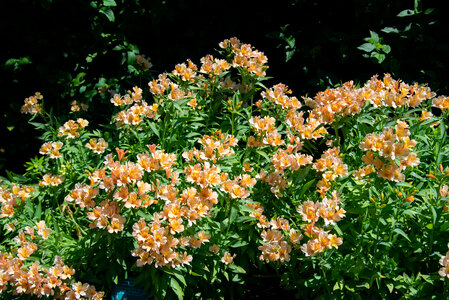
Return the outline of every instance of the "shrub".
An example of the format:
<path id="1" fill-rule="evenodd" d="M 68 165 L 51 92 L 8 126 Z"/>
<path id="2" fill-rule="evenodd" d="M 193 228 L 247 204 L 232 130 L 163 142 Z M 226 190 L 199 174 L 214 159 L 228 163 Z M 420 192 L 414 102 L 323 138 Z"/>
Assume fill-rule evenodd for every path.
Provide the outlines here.
<path id="1" fill-rule="evenodd" d="M 265 88 L 267 59 L 263 53 L 235 38 L 220 42 L 219 58 L 208 55 L 202 58 L 200 66 L 189 60 L 148 83 L 149 92 L 135 86 L 125 93 L 110 91 L 111 102 L 116 110 L 109 124 L 90 124 L 87 111 L 72 108 L 70 120 L 62 120 L 46 111 L 40 92 L 26 99 L 21 112 L 32 114 L 30 122 L 43 132 L 40 156 L 30 160 L 24 176 L 11 174 L 1 188 L 1 221 L 6 231 L 2 233 L 0 287 L 5 297 L 22 294 L 68 298 L 100 298 L 111 290 L 114 283 L 132 276 L 156 298 L 219 298 L 247 295 L 266 282 L 281 286 L 302 298 L 344 298 L 349 296 L 410 297 L 443 296 L 448 271 L 447 255 L 441 256 L 449 239 L 447 232 L 448 177 L 446 132 L 449 98 L 435 95 L 426 85 L 409 85 L 386 74 L 380 79 L 375 75 L 360 88 L 349 82 L 300 101 L 284 83 Z"/>

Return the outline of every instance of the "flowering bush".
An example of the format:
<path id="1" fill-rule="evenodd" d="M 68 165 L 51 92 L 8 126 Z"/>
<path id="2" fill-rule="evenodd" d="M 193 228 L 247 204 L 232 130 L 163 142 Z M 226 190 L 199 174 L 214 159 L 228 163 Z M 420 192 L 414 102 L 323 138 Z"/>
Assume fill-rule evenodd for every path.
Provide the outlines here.
<path id="1" fill-rule="evenodd" d="M 46 112 L 40 92 L 26 99 L 21 112 L 32 114 L 31 123 L 44 132 L 40 156 L 27 163 L 27 173 L 3 179 L 0 191 L 2 235 L 0 267 L 0 292 L 11 297 L 24 294 L 72 299 L 100 299 L 111 290 L 112 284 L 133 275 L 155 297 L 215 298 L 254 292 L 255 281 L 273 280 L 297 297 L 343 297 L 374 294 L 384 297 L 443 295 L 448 275 L 448 255 L 441 257 L 448 240 L 448 166 L 446 134 L 449 97 L 438 96 L 425 85 L 409 85 L 386 74 L 381 78 L 374 76 L 359 88 L 350 82 L 300 100 L 282 83 L 266 88 L 267 58 L 263 53 L 235 38 L 220 42 L 219 58 L 208 55 L 202 58 L 200 66 L 189 60 L 148 83 L 149 91 L 136 86 L 124 94 L 111 90 L 110 101 L 117 109 L 109 124 L 90 124 L 88 109 L 71 109 L 71 120 L 63 120 Z"/>

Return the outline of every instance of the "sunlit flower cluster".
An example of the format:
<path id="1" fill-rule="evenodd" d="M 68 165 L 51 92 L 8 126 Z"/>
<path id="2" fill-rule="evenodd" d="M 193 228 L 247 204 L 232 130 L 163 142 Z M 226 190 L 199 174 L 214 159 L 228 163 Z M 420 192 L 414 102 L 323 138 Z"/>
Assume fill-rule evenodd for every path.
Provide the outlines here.
<path id="1" fill-rule="evenodd" d="M 280 83 L 267 90 L 261 93 L 261 96 L 276 104 L 280 105 L 284 109 L 291 109 L 296 110 L 302 107 L 301 103 L 299 101 L 296 97 L 292 96 L 293 97 L 287 96 L 292 93 L 285 84 Z"/>
<path id="2" fill-rule="evenodd" d="M 222 59 L 217 59 L 213 57 L 213 56 L 209 54 L 204 57 L 200 60 L 202 64 L 200 70 L 201 73 L 209 74 L 209 78 L 220 74 L 230 69 L 232 67 L 231 66 L 226 60 Z"/>
<path id="3" fill-rule="evenodd" d="M 46 267 L 36 261 L 31 264 L 24 262 L 27 258 L 22 255 L 25 251 L 23 249 L 26 244 L 32 244 L 33 252 L 37 249 L 37 245 L 28 241 L 23 232 L 20 233 L 21 237 L 16 240 L 22 245 L 17 251 L 17 254 L 0 252 L 0 294 L 9 287 L 12 288 L 14 296 L 27 295 L 33 295 L 39 298 L 44 297 L 52 297 L 58 299 L 102 299 L 105 292 L 97 292 L 93 285 L 85 284 L 78 282 L 71 284 L 69 279 L 74 275 L 75 270 L 64 264 L 61 258 L 57 255 L 52 266 Z M 34 235 L 30 229 L 29 229 L 28 235 Z M 28 250 L 27 254 L 32 250 Z"/>
<path id="4" fill-rule="evenodd" d="M 39 186 L 43 187 L 44 186 L 57 186 L 61 184 L 64 180 L 64 178 L 63 176 L 53 175 L 49 173 L 48 173 L 44 175 L 42 179 L 39 183 Z"/>
<path id="5" fill-rule="evenodd" d="M 21 108 L 21 113 L 26 114 L 37 114 L 41 112 L 42 110 L 42 104 L 37 102 L 39 101 L 37 100 L 42 100 L 43 96 L 38 92 L 36 92 L 35 95 L 29 97 L 25 99 L 25 103 Z"/>
<path id="6" fill-rule="evenodd" d="M 89 142 L 84 146 L 89 149 L 93 152 L 97 154 L 102 154 L 107 149 L 108 145 L 108 144 L 103 138 L 99 138 L 98 140 L 95 138 L 93 138 L 89 140 Z"/>
<path id="7" fill-rule="evenodd" d="M 345 215 L 345 210 L 340 207 L 341 203 L 341 199 L 339 198 L 338 194 L 335 190 L 332 194 L 332 198 L 325 197 L 319 202 L 306 201 L 297 208 L 298 213 L 301 215 L 303 221 L 310 223 L 316 223 L 321 217 L 324 221 L 324 226 L 332 225 L 341 220 Z"/>
<path id="8" fill-rule="evenodd" d="M 232 63 L 232 67 L 242 67 L 246 69 L 251 73 L 255 74 L 258 76 L 263 77 L 267 76 L 265 71 L 269 68 L 266 64 L 268 60 L 264 53 L 254 49 L 251 45 L 242 43 L 235 37 L 230 39 L 226 39 L 218 44 L 222 49 L 230 49 L 234 55 Z"/>
<path id="9" fill-rule="evenodd" d="M 393 79 L 390 74 L 385 74 L 383 79 L 379 80 L 377 75 L 372 77 L 364 86 L 362 91 L 364 99 L 370 102 L 374 107 L 387 106 L 395 108 L 400 106 L 417 107 L 425 100 L 433 98 L 436 94 L 431 91 L 429 87 L 416 83 L 412 85 L 409 85 L 400 80 Z"/>
<path id="10" fill-rule="evenodd" d="M 128 93 L 123 96 L 119 94 L 114 94 L 110 101 L 116 106 L 129 105 L 129 104 L 138 103 L 142 100 L 142 94 L 143 90 L 136 86 L 134 88 L 133 86 L 133 91 L 128 91 Z"/>
<path id="11" fill-rule="evenodd" d="M 322 172 L 322 179 L 317 183 L 318 191 L 324 199 L 325 192 L 330 190 L 332 182 L 338 177 L 344 177 L 348 175 L 348 165 L 344 164 L 341 156 L 339 147 L 335 147 L 327 150 L 323 153 L 320 159 L 313 163 L 313 168 L 319 172 Z"/>
<path id="12" fill-rule="evenodd" d="M 14 208 L 19 205 L 32 195 L 30 194 L 34 191 L 34 187 L 12 183 L 12 187 L 2 186 L 0 188 L 0 202 L 2 205 L 0 212 L 0 217 L 7 217 L 9 218 L 13 216 L 15 212 Z"/>
<path id="13" fill-rule="evenodd" d="M 359 145 L 360 149 L 368 151 L 362 158 L 367 166 L 371 165 L 373 167 L 364 167 L 353 174 L 358 178 L 362 178 L 377 169 L 377 175 L 388 180 L 397 181 L 404 181 L 405 177 L 402 171 L 407 167 L 413 167 L 419 165 L 420 161 L 416 153 L 410 151 L 417 143 L 414 139 L 410 139 L 409 125 L 405 121 L 397 120 L 396 128 L 384 128 L 381 134 L 372 133 L 367 135 Z M 399 161 L 399 164 L 394 161 Z"/>
<path id="14" fill-rule="evenodd" d="M 133 126 L 141 124 L 144 120 L 146 118 L 154 119 L 158 108 L 158 104 L 149 105 L 144 101 L 139 102 L 141 103 L 137 103 L 125 110 L 119 112 L 116 117 L 116 123 L 118 127 L 125 125 L 133 125 Z"/>
<path id="15" fill-rule="evenodd" d="M 95 203 L 93 199 L 97 196 L 99 192 L 98 188 L 95 188 L 82 183 L 77 183 L 74 188 L 70 193 L 70 194 L 65 197 L 65 201 L 70 202 L 74 202 L 77 206 L 78 204 L 81 208 L 88 207 L 94 207 Z"/>
<path id="16" fill-rule="evenodd" d="M 173 75 L 181 76 L 179 77 L 184 81 L 193 81 L 196 79 L 197 75 L 196 73 L 198 70 L 197 66 L 190 60 L 188 60 L 187 65 L 185 63 L 179 64 L 176 65 L 174 70 L 172 72 Z"/>
<path id="17" fill-rule="evenodd" d="M 307 229 L 308 231 L 310 226 L 310 230 L 308 233 L 311 237 L 308 242 L 301 247 L 301 249 L 306 256 L 313 256 L 326 250 L 326 249 L 337 248 L 342 244 L 342 238 L 341 238 L 334 234 L 329 234 L 329 231 L 324 231 L 323 229 L 312 226 L 310 223 Z"/>
<path id="18" fill-rule="evenodd" d="M 289 136 L 289 142 L 286 146 L 286 149 L 278 149 L 278 151 L 274 153 L 271 159 L 272 166 L 270 171 L 268 173 L 265 169 L 261 169 L 259 173 L 256 177 L 257 179 L 267 183 L 271 186 L 271 191 L 275 196 L 280 197 L 281 195 L 280 191 L 285 189 L 288 185 L 284 172 L 288 170 L 295 171 L 302 167 L 312 163 L 313 159 L 312 156 L 299 153 L 298 151 L 301 150 L 302 144 L 297 137 Z"/>
<path id="19" fill-rule="evenodd" d="M 179 218 L 172 213 L 180 213 L 181 211 L 170 208 L 167 215 L 166 210 L 161 214 L 155 213 L 153 217 L 153 221 L 148 225 L 143 218 L 133 226 L 133 235 L 136 239 L 139 246 L 132 252 L 133 256 L 140 257 L 137 261 L 137 266 L 154 263 L 155 267 L 165 266 L 176 267 L 182 265 L 189 265 L 193 258 L 188 252 L 181 252 L 179 248 L 191 247 L 196 248 L 209 241 L 211 235 L 202 231 L 198 232 L 198 237 L 192 236 L 183 236 L 178 238 L 173 236 L 176 232 L 171 224 L 167 226 L 162 225 L 165 219 L 170 223 Z"/>
<path id="20" fill-rule="evenodd" d="M 63 144 L 62 142 L 45 142 L 41 147 L 39 153 L 43 155 L 49 155 L 49 157 L 53 159 L 62 157 L 62 155 L 59 150 L 62 148 Z"/>
<path id="21" fill-rule="evenodd" d="M 346 82 L 340 87 L 326 90 L 317 94 L 314 98 L 304 97 L 305 103 L 312 108 L 305 123 L 303 117 L 303 112 L 288 112 L 287 121 L 290 126 L 300 133 L 301 138 L 306 139 L 322 137 L 328 131 L 323 127 L 318 127 L 322 124 L 332 124 L 337 116 L 341 117 L 360 113 L 366 102 L 370 102 L 375 107 L 385 106 L 394 107 L 406 106 L 411 107 L 417 107 L 424 100 L 433 98 L 436 95 L 426 86 L 416 84 L 412 85 L 405 84 L 403 81 L 393 79 L 390 74 L 385 74 L 383 79 L 379 80 L 377 75 L 372 77 L 362 88 L 355 88 L 352 81 Z"/>
<path id="22" fill-rule="evenodd" d="M 295 132 L 299 135 L 301 139 L 316 139 L 324 137 L 325 134 L 327 134 L 327 131 L 319 117 L 314 110 L 309 111 L 308 117 L 304 121 L 304 111 L 299 111 L 293 110 L 289 110 L 286 116 L 286 121 L 290 129 Z"/>
<path id="23" fill-rule="evenodd" d="M 261 234 L 263 244 L 257 248 L 262 252 L 259 258 L 260 260 L 269 261 L 279 261 L 284 262 L 290 260 L 290 253 L 292 248 L 289 242 L 285 238 L 283 231 L 287 231 L 290 238 L 291 236 L 290 242 L 295 246 L 299 243 L 302 238 L 302 234 L 293 229 L 290 229 L 290 226 L 288 220 L 281 218 L 277 218 L 276 220 L 272 220 L 269 224 L 271 228 L 266 230 L 264 229 Z"/>
<path id="24" fill-rule="evenodd" d="M 260 117 L 254 117 L 249 120 L 250 125 L 253 127 L 256 132 L 256 137 L 250 136 L 247 143 L 249 147 L 260 147 L 264 145 L 279 146 L 284 144 L 284 141 L 281 136 L 277 130 L 275 125 L 276 119 L 272 117 L 266 116 L 262 118 Z"/>
<path id="25" fill-rule="evenodd" d="M 189 162 L 193 162 L 194 158 L 198 161 L 201 162 L 208 160 L 214 163 L 216 163 L 219 159 L 233 155 L 234 153 L 233 147 L 237 146 L 238 140 L 234 136 L 230 135 L 225 135 L 220 131 L 216 131 L 212 136 L 205 135 L 197 141 L 201 144 L 201 150 L 194 148 L 183 153 L 182 156 L 184 158 Z"/>
<path id="26" fill-rule="evenodd" d="M 432 101 L 432 106 L 439 108 L 443 110 L 445 110 L 449 109 L 449 97 L 445 96 L 441 96 L 434 98 Z"/>
<path id="27" fill-rule="evenodd" d="M 117 202 L 105 200 L 103 200 L 99 206 L 94 207 L 92 211 L 87 213 L 88 219 L 92 221 L 88 227 L 93 228 L 107 229 L 109 233 L 117 233 L 123 231 L 126 220 L 120 213 L 120 209 Z"/>
<path id="28" fill-rule="evenodd" d="M 307 256 L 313 256 L 325 250 L 333 247 L 336 248 L 342 244 L 342 239 L 333 234 L 329 234 L 329 231 L 326 231 L 315 224 L 319 222 L 320 218 L 324 221 L 324 226 L 333 225 L 344 217 L 346 212 L 341 206 L 341 200 L 337 191 L 333 191 L 331 198 L 325 197 L 319 202 L 307 201 L 297 207 L 298 213 L 302 216 L 302 220 L 308 223 L 308 224 L 304 226 L 305 234 L 309 239 L 307 243 L 302 246 L 301 249 Z"/>
<path id="29" fill-rule="evenodd" d="M 148 83 L 149 89 L 150 87 L 150 92 L 155 96 L 164 94 L 165 91 L 169 88 L 171 83 L 174 83 L 168 78 L 167 74 L 160 74 L 157 80 L 153 80 Z"/>
<path id="30" fill-rule="evenodd" d="M 59 136 L 67 136 L 67 138 L 78 138 L 80 135 L 80 131 L 86 127 L 87 127 L 89 123 L 87 120 L 80 118 L 79 117 L 76 121 L 72 120 L 70 120 L 64 123 L 59 129 L 58 137 Z"/>

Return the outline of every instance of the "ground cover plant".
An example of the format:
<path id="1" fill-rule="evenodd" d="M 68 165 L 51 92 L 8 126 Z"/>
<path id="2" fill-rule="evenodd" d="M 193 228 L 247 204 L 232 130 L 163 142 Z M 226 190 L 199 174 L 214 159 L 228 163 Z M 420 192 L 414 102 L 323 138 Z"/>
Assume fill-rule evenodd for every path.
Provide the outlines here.
<path id="1" fill-rule="evenodd" d="M 363 84 L 347 82 L 309 97 L 296 98 L 286 84 L 267 85 L 268 58 L 263 53 L 234 37 L 220 42 L 217 54 L 204 56 L 198 65 L 190 60 L 176 65 L 173 71 L 161 74 L 145 86 L 131 86 L 128 91 L 100 89 L 102 98 L 115 110 L 109 124 L 95 124 L 88 107 L 73 102 L 68 119 L 55 115 L 44 105 L 45 90 L 26 98 L 21 113 L 30 114 L 30 123 L 42 132 L 40 154 L 28 162 L 26 174 L 2 178 L 0 193 L 0 220 L 2 227 L 0 251 L 0 290 L 3 298 L 50 297 L 66 299 L 97 299 L 110 296 L 113 285 L 126 278 L 133 278 L 155 298 L 240 298 L 281 289 L 298 298 L 339 299 L 370 297 L 383 298 L 447 297 L 449 267 L 448 236 L 449 172 L 447 133 L 449 97 L 435 95 L 425 84 L 408 84 L 387 74 L 375 75 Z"/>

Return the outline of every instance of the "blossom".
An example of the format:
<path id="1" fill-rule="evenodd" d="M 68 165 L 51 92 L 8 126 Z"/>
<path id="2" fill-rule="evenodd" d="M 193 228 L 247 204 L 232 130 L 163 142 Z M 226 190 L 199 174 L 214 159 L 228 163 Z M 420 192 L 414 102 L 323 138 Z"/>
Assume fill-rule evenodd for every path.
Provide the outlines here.
<path id="1" fill-rule="evenodd" d="M 21 113 L 28 114 L 37 114 L 42 112 L 42 104 L 38 103 L 38 100 L 42 100 L 43 96 L 38 92 L 36 92 L 35 95 L 29 97 L 25 99 L 25 103 L 21 108 Z"/>
<path id="2" fill-rule="evenodd" d="M 234 259 L 236 256 L 236 254 L 231 255 L 229 252 L 225 252 L 224 255 L 221 260 L 223 263 L 227 265 L 232 263 Z"/>
<path id="3" fill-rule="evenodd" d="M 438 272 L 438 273 L 440 276 L 449 278 L 449 250 L 444 257 L 443 255 L 439 261 L 440 265 L 442 266 Z M 449 248 L 449 243 L 448 246 Z"/>

